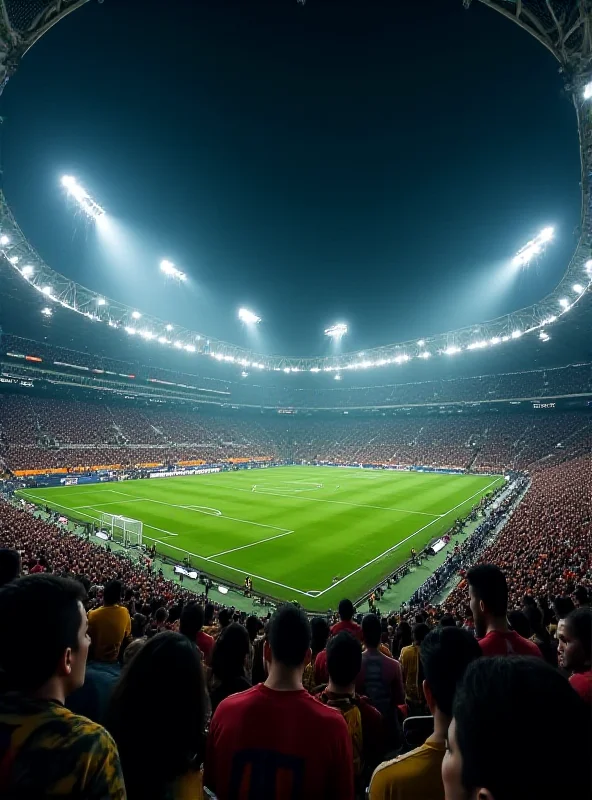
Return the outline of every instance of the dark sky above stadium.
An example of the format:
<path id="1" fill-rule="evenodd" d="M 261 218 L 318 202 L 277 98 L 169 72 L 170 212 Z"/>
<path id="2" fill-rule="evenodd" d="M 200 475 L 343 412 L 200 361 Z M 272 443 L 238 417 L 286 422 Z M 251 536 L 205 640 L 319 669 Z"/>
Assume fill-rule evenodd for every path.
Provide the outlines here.
<path id="1" fill-rule="evenodd" d="M 343 349 L 361 349 L 482 321 L 535 301 L 556 284 L 573 249 L 579 217 L 579 159 L 575 115 L 552 56 L 523 31 L 477 2 L 466 12 L 460 0 L 308 0 L 304 7 L 293 0 L 95 0 L 56 26 L 27 55 L 1 100 L 5 192 L 23 230 L 52 267 L 104 294 L 208 334 L 277 354 L 308 355 L 330 352 L 321 331 L 331 323 L 344 320 L 352 329 Z M 63 173 L 73 174 L 109 212 L 113 224 L 101 236 L 74 213 L 58 182 Z M 511 276 L 506 267 L 514 253 L 545 225 L 556 225 L 558 239 L 541 262 Z M 167 283 L 157 268 L 166 256 L 191 277 L 188 287 Z M 254 309 L 265 319 L 254 337 L 234 319 L 241 304 Z"/>

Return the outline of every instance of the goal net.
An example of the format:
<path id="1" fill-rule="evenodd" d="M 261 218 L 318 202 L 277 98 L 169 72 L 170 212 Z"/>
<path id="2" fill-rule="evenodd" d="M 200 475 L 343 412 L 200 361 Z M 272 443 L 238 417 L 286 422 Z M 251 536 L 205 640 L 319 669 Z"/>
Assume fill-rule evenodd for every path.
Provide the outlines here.
<path id="1" fill-rule="evenodd" d="M 109 534 L 113 540 L 117 541 L 128 547 L 136 547 L 142 545 L 142 540 L 143 525 L 142 521 L 137 520 L 118 515 L 101 512 L 99 522 L 100 528 Z"/>

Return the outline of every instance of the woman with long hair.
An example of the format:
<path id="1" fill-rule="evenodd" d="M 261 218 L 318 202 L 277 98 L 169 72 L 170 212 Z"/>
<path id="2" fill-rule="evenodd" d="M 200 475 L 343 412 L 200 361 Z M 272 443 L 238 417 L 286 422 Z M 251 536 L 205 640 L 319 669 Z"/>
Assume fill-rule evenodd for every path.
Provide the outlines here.
<path id="1" fill-rule="evenodd" d="M 179 800 L 186 797 L 203 798 L 200 769 L 204 752 L 206 719 L 209 707 L 200 655 L 196 645 L 180 634 L 166 630 L 149 639 L 125 667 L 112 695 L 106 726 L 116 742 L 121 759 L 128 800 Z"/>
<path id="2" fill-rule="evenodd" d="M 251 684 L 246 676 L 245 669 L 251 649 L 250 637 L 245 627 L 237 623 L 231 623 L 223 628 L 213 648 L 211 665 L 212 677 L 212 686 L 210 692 L 211 707 L 213 714 L 221 701 L 231 695 L 251 688 Z"/>

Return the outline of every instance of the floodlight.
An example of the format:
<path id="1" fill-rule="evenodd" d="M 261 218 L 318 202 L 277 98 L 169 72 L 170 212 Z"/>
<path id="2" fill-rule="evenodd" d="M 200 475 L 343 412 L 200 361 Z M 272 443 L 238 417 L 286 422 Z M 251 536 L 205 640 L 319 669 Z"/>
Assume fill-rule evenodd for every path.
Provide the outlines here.
<path id="1" fill-rule="evenodd" d="M 28 278 L 32 276 L 34 272 L 34 268 L 30 265 L 27 265 L 22 268 L 21 273 L 23 277 Z"/>
<path id="2" fill-rule="evenodd" d="M 592 82 L 589 82 L 584 88 L 584 90 L 583 95 L 585 100 L 592 98 Z"/>
<path id="3" fill-rule="evenodd" d="M 11 257 L 7 260 L 13 265 L 14 265 L 18 264 L 19 260 L 20 260 L 18 256 L 17 257 L 16 255 Z"/>
<path id="4" fill-rule="evenodd" d="M 334 379 L 340 381 L 342 378 L 343 377 L 339 374 L 336 374 L 334 377 Z"/>
<path id="5" fill-rule="evenodd" d="M 424 347 L 425 345 L 425 340 L 421 339 L 417 342 L 417 343 L 419 347 Z"/>
<path id="6" fill-rule="evenodd" d="M 106 301 L 104 298 L 100 297 L 98 297 L 97 300 L 97 304 L 98 306 L 102 306 L 106 305 Z"/>
<path id="7" fill-rule="evenodd" d="M 189 352 L 194 353 L 196 348 L 195 347 L 194 345 L 189 344 L 184 346 L 187 352 Z"/>
<path id="8" fill-rule="evenodd" d="M 585 271 L 590 275 L 592 275 L 592 260 L 588 260 L 586 263 L 585 267 Z"/>
<path id="9" fill-rule="evenodd" d="M 238 312 L 238 318 L 246 324 L 257 324 L 261 322 L 261 318 L 251 311 L 245 308 L 240 308 Z"/>
<path id="10" fill-rule="evenodd" d="M 158 342 L 162 344 L 164 344 L 168 343 L 168 341 L 165 336 L 162 336 L 158 337 Z"/>
<path id="11" fill-rule="evenodd" d="M 348 328 L 346 324 L 338 323 L 324 330 L 324 334 L 329 337 L 338 340 L 342 338 L 348 332 Z"/>
<path id="12" fill-rule="evenodd" d="M 545 320 L 543 324 L 550 324 L 556 321 L 556 316 L 551 316 Z"/>
<path id="13" fill-rule="evenodd" d="M 44 307 L 41 312 L 43 315 L 48 317 L 52 315 L 52 309 L 48 307 Z"/>
<path id="14" fill-rule="evenodd" d="M 63 176 L 61 182 L 69 194 L 77 201 L 81 208 L 87 215 L 91 219 L 96 220 L 105 214 L 105 210 L 97 203 L 92 198 L 84 188 L 78 184 L 75 178 L 71 176 Z"/>
<path id="15" fill-rule="evenodd" d="M 539 335 L 539 338 L 543 341 L 548 341 L 550 338 L 548 334 L 546 332 L 542 331 L 541 331 Z"/>
<path id="16" fill-rule="evenodd" d="M 512 262 L 514 266 L 527 266 L 534 258 L 543 253 L 545 245 L 553 239 L 554 231 L 553 227 L 545 227 L 534 239 L 530 241 L 522 248 L 517 253 Z"/>
<path id="17" fill-rule="evenodd" d="M 562 298 L 559 300 L 559 304 L 563 309 L 567 309 L 568 308 L 570 304 L 568 299 L 566 298 Z"/>
<path id="18" fill-rule="evenodd" d="M 173 330 L 173 326 L 171 324 L 167 324 L 166 326 L 166 330 L 169 332 Z"/>
<path id="19" fill-rule="evenodd" d="M 516 339 L 521 337 L 522 335 L 522 331 L 520 330 L 513 330 L 511 334 L 511 338 Z"/>
<path id="20" fill-rule="evenodd" d="M 315 373 L 321 372 L 319 367 L 314 367 L 310 369 L 310 372 Z"/>
<path id="21" fill-rule="evenodd" d="M 182 350 L 183 346 L 182 342 L 178 341 L 175 341 L 174 344 L 175 347 Z"/>
<path id="22" fill-rule="evenodd" d="M 576 284 L 573 285 L 573 291 L 577 293 L 578 294 L 582 294 L 584 291 L 584 287 L 583 289 L 582 285 L 576 283 Z"/>
<path id="23" fill-rule="evenodd" d="M 44 286 L 41 290 L 43 294 L 47 296 L 51 296 L 52 294 L 52 287 L 48 286 Z"/>
<path id="24" fill-rule="evenodd" d="M 140 319 L 142 315 L 141 314 L 141 313 L 137 311 L 133 311 L 131 315 L 133 319 Z"/>
<path id="25" fill-rule="evenodd" d="M 425 351 L 420 354 L 420 358 L 427 359 L 431 357 L 431 353 L 427 351 Z"/>
<path id="26" fill-rule="evenodd" d="M 139 335 L 148 340 L 150 340 L 154 338 L 154 336 L 150 331 L 146 330 L 142 330 Z"/>
<path id="27" fill-rule="evenodd" d="M 10 243 L 10 239 L 9 238 L 7 235 L 3 235 L 1 236 L 0 237 L 0 245 L 5 246 L 9 244 Z"/>
<path id="28" fill-rule="evenodd" d="M 241 377 L 245 378 L 248 377 L 249 373 L 244 370 L 241 373 Z"/>
<path id="29" fill-rule="evenodd" d="M 467 349 L 470 350 L 481 349 L 487 347 L 489 343 L 485 340 L 478 340 L 480 341 L 473 342 L 467 346 Z"/>
<path id="30" fill-rule="evenodd" d="M 136 329 L 132 327 L 128 326 L 127 325 L 124 329 L 126 333 L 127 333 L 130 335 L 135 335 L 136 333 Z"/>
<path id="31" fill-rule="evenodd" d="M 160 266 L 161 271 L 167 275 L 176 279 L 183 282 L 186 281 L 187 277 L 184 273 L 177 269 L 173 263 L 165 259 L 161 261 Z"/>
<path id="32" fill-rule="evenodd" d="M 458 354 L 461 350 L 462 349 L 456 346 L 450 346 L 444 350 L 444 354 L 451 355 Z"/>
<path id="33" fill-rule="evenodd" d="M 494 337 L 490 339 L 490 344 L 492 345 L 496 345 L 500 343 L 501 341 L 500 337 Z"/>

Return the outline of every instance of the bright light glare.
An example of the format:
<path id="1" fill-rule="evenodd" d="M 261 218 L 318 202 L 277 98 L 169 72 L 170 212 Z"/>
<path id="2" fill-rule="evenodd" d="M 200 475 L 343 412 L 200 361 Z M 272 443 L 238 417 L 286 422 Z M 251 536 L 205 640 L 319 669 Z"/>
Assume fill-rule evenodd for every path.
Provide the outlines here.
<path id="1" fill-rule="evenodd" d="M 240 308 L 238 312 L 238 318 L 246 324 L 257 324 L 261 322 L 261 318 L 253 312 L 245 308 Z"/>
<path id="2" fill-rule="evenodd" d="M 589 82 L 584 88 L 584 94 L 583 92 L 584 99 L 588 100 L 588 99 L 592 98 L 592 82 Z"/>
<path id="3" fill-rule="evenodd" d="M 167 324 L 166 326 L 166 330 L 169 332 L 173 330 L 173 326 L 171 324 Z"/>
<path id="4" fill-rule="evenodd" d="M 431 353 L 427 351 L 425 351 L 420 354 L 420 358 L 427 359 L 431 357 Z"/>
<path id="5" fill-rule="evenodd" d="M 162 336 L 158 337 L 158 342 L 162 344 L 167 344 L 168 342 L 168 341 L 165 336 Z"/>
<path id="6" fill-rule="evenodd" d="M 186 281 L 187 277 L 185 273 L 177 269 L 173 263 L 165 259 L 161 261 L 160 266 L 161 271 L 167 275 L 176 279 L 182 282 Z"/>
<path id="7" fill-rule="evenodd" d="M 194 345 L 189 344 L 185 346 L 186 351 L 189 352 L 194 353 L 196 349 Z"/>
<path id="8" fill-rule="evenodd" d="M 453 355 L 459 353 L 461 350 L 461 348 L 454 346 L 450 346 L 443 351 L 446 355 Z"/>
<path id="9" fill-rule="evenodd" d="M 5 246 L 9 244 L 10 243 L 10 239 L 9 238 L 7 235 L 3 235 L 1 236 L 0 237 L 0 245 Z"/>
<path id="10" fill-rule="evenodd" d="M 83 187 L 79 185 L 74 177 L 70 176 L 63 176 L 61 182 L 66 189 L 69 195 L 76 199 L 81 208 L 87 215 L 91 219 L 96 220 L 105 214 L 105 210 L 97 203 L 93 199 Z"/>
<path id="11" fill-rule="evenodd" d="M 51 296 L 52 294 L 52 288 L 49 286 L 44 286 L 41 290 L 43 294 L 47 296 Z"/>
<path id="12" fill-rule="evenodd" d="M 133 319 L 137 319 L 136 320 L 141 318 L 141 313 L 137 311 L 133 311 L 131 315 Z"/>
<path id="13" fill-rule="evenodd" d="M 48 317 L 52 315 L 52 309 L 46 307 L 44 308 L 43 308 L 41 312 L 43 315 Z"/>
<path id="14" fill-rule="evenodd" d="M 334 379 L 340 381 L 342 378 L 340 374 L 336 374 L 334 377 Z"/>
<path id="15" fill-rule="evenodd" d="M 98 306 L 102 306 L 106 305 L 106 301 L 104 298 L 100 297 L 98 297 L 97 300 L 97 304 Z"/>
<path id="16" fill-rule="evenodd" d="M 585 266 L 585 268 L 586 272 L 590 275 L 592 275 L 592 260 L 588 260 Z"/>
<path id="17" fill-rule="evenodd" d="M 421 339 L 417 342 L 417 343 L 419 347 L 424 347 L 425 345 L 425 340 Z"/>
<path id="18" fill-rule="evenodd" d="M 526 266 L 536 257 L 540 255 L 544 252 L 545 244 L 551 241 L 554 236 L 554 229 L 551 227 L 545 227 L 534 239 L 530 241 L 522 248 L 517 253 L 512 262 L 514 266 Z"/>
<path id="19" fill-rule="evenodd" d="M 324 330 L 324 334 L 329 337 L 338 340 L 342 338 L 348 332 L 348 328 L 346 324 L 338 323 Z"/>
<path id="20" fill-rule="evenodd" d="M 573 291 L 577 293 L 578 294 L 582 294 L 584 290 L 583 286 L 577 283 L 573 285 Z"/>
<path id="21" fill-rule="evenodd" d="M 494 345 L 499 344 L 501 340 L 500 337 L 494 337 L 490 339 L 490 344 Z"/>
<path id="22" fill-rule="evenodd" d="M 19 260 L 20 260 L 18 256 L 14 255 L 16 256 L 13 256 L 8 259 L 10 263 L 14 265 L 18 264 Z"/>
<path id="23" fill-rule="evenodd" d="M 29 278 L 33 275 L 34 271 L 34 269 L 31 265 L 27 265 L 22 268 L 21 273 L 25 278 Z"/>
<path id="24" fill-rule="evenodd" d="M 126 333 L 127 333 L 130 335 L 135 335 L 136 333 L 136 329 L 132 327 L 128 326 L 127 325 L 124 329 Z"/>
<path id="25" fill-rule="evenodd" d="M 559 304 L 562 308 L 566 309 L 568 308 L 570 304 L 568 299 L 566 298 L 562 298 L 559 300 Z"/>
<path id="26" fill-rule="evenodd" d="M 520 338 L 522 335 L 522 331 L 520 330 L 513 330 L 511 336 L 514 339 Z"/>

